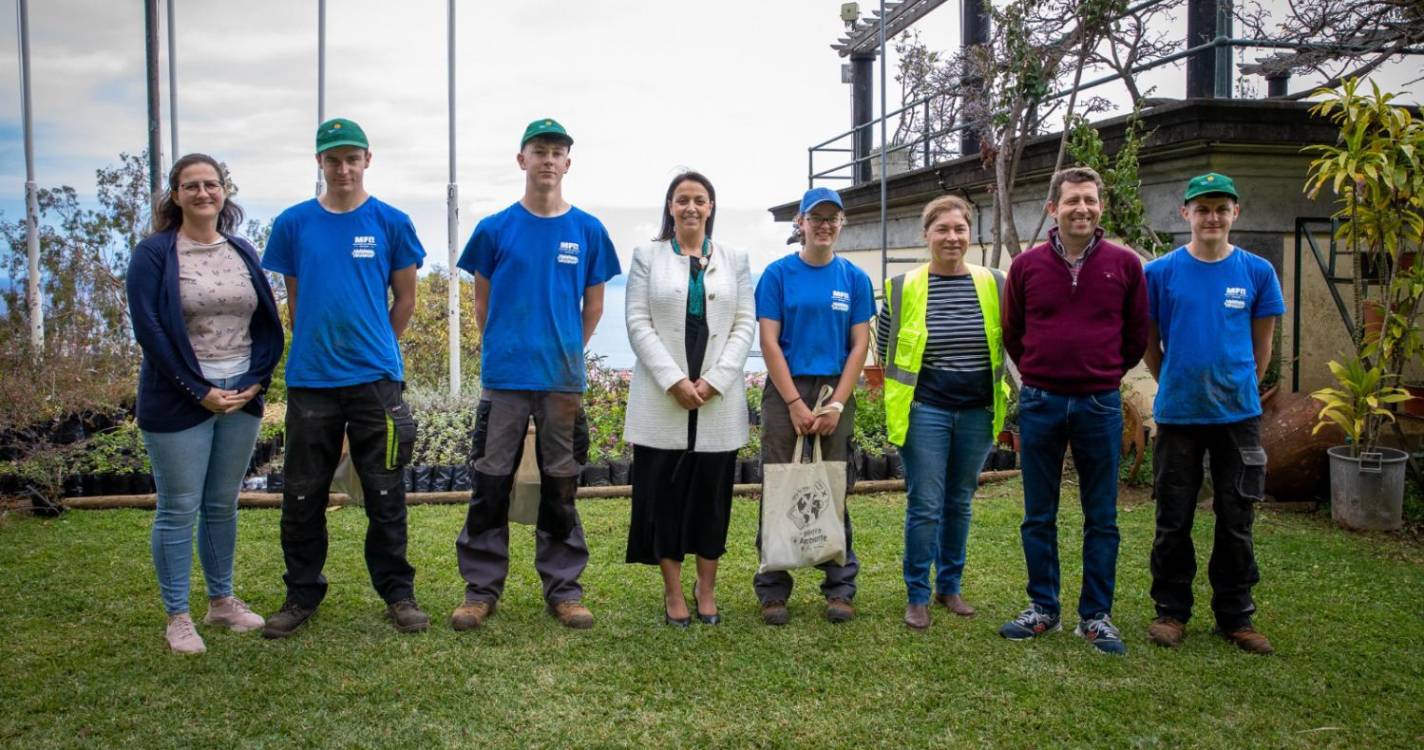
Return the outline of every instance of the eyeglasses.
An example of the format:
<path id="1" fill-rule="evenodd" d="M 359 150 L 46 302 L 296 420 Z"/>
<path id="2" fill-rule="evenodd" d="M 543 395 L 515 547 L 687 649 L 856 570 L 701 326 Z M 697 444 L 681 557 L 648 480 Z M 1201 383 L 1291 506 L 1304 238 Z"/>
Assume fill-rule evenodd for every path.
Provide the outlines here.
<path id="1" fill-rule="evenodd" d="M 842 215 L 825 216 L 807 215 L 803 217 L 811 226 L 838 226 L 842 223 L 843 219 Z"/>
<path id="2" fill-rule="evenodd" d="M 197 194 L 201 192 L 216 193 L 222 191 L 224 187 L 223 183 L 215 180 L 207 180 L 205 181 L 192 181 L 179 185 L 179 188 L 182 192 L 190 194 Z"/>

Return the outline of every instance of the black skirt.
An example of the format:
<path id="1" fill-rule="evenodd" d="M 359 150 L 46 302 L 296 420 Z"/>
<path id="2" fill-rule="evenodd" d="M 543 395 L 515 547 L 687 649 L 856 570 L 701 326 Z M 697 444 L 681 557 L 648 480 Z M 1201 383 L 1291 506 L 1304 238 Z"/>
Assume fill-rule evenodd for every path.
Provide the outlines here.
<path id="1" fill-rule="evenodd" d="M 657 565 L 663 559 L 682 561 L 689 553 L 705 559 L 718 559 L 724 552 L 731 512 L 732 491 L 736 470 L 736 451 L 695 453 L 697 414 L 696 410 L 688 412 L 688 449 L 663 449 L 635 446 L 632 473 L 632 507 L 626 562 Z M 690 373 L 700 373 L 709 337 L 705 317 L 688 314 L 686 321 L 686 350 Z"/>

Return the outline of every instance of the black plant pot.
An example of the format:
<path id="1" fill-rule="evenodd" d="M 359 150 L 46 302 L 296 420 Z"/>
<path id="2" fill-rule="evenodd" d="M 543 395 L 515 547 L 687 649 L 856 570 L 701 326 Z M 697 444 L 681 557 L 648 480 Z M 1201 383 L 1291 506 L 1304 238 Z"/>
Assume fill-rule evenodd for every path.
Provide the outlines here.
<path id="1" fill-rule="evenodd" d="M 81 496 L 86 497 L 97 496 L 102 494 L 102 489 L 98 475 L 92 474 L 81 474 L 79 477 L 81 488 Z"/>
<path id="2" fill-rule="evenodd" d="M 899 453 L 895 451 L 891 451 L 886 454 L 887 474 L 887 479 L 904 479 L 904 468 L 902 458 Z"/>
<path id="3" fill-rule="evenodd" d="M 154 477 L 151 473 L 140 474 L 143 488 L 142 492 L 145 494 L 152 494 L 156 493 L 156 483 Z"/>
<path id="4" fill-rule="evenodd" d="M 99 489 L 98 494 L 101 496 L 109 496 L 123 494 L 127 491 L 127 483 L 125 478 L 119 475 L 111 473 L 99 474 L 96 478 Z"/>
<path id="5" fill-rule="evenodd" d="M 430 484 L 428 491 L 433 492 L 449 492 L 453 484 L 453 475 L 455 467 L 447 465 L 439 465 L 432 468 Z"/>
<path id="6" fill-rule="evenodd" d="M 877 456 L 873 455 L 868 455 L 866 459 L 866 475 L 869 480 L 883 480 L 887 478 L 888 465 L 886 455 L 882 455 Z"/>
<path id="7" fill-rule="evenodd" d="M 749 416 L 749 426 L 760 426 L 761 422 L 761 410 L 758 408 L 749 408 L 748 414 Z"/>
<path id="8" fill-rule="evenodd" d="M 591 464 L 585 467 L 581 475 L 581 482 L 582 486 L 610 486 L 610 472 L 607 464 Z"/>
<path id="9" fill-rule="evenodd" d="M 83 497 L 83 487 L 81 475 L 75 474 L 65 474 L 62 485 L 64 497 Z"/>
<path id="10" fill-rule="evenodd" d="M 462 492 L 466 492 L 470 491 L 472 487 L 469 467 L 465 465 L 457 465 L 452 467 L 452 474 L 451 491 Z"/>
<path id="11" fill-rule="evenodd" d="M 70 414 L 59 421 L 55 433 L 55 442 L 64 446 L 85 439 L 85 433 L 83 421 L 79 414 Z"/>
<path id="12" fill-rule="evenodd" d="M 19 477 L 9 474 L 0 475 L 0 496 L 8 497 L 18 495 L 20 487 Z"/>
<path id="13" fill-rule="evenodd" d="M 431 480 L 433 472 L 433 467 L 426 465 L 413 467 L 413 492 L 426 492 L 431 491 Z"/>
<path id="14" fill-rule="evenodd" d="M 857 481 L 861 478 L 863 462 L 861 449 L 853 443 L 846 458 L 847 490 L 853 488 Z"/>
<path id="15" fill-rule="evenodd" d="M 412 466 L 406 466 L 403 471 L 403 484 L 406 492 L 412 492 L 414 487 L 415 477 L 415 468 Z"/>
<path id="16" fill-rule="evenodd" d="M 751 457 L 743 459 L 741 469 L 741 482 L 745 484 L 760 484 L 763 477 L 762 463 L 760 457 Z"/>
<path id="17" fill-rule="evenodd" d="M 627 459 L 613 459 L 608 462 L 609 470 L 609 479 L 610 485 L 617 486 L 627 486 L 630 482 L 630 461 Z"/>
<path id="18" fill-rule="evenodd" d="M 266 488 L 269 493 L 280 493 L 285 489 L 284 476 L 283 472 L 273 472 L 266 475 Z"/>

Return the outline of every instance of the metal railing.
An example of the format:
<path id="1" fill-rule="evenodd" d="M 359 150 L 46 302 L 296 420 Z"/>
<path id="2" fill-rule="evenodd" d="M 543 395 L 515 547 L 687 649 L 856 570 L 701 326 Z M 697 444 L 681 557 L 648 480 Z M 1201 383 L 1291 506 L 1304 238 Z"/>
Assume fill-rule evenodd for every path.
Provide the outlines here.
<path id="1" fill-rule="evenodd" d="M 963 96 L 946 90 L 913 101 L 895 110 L 844 131 L 808 148 L 808 187 L 815 187 L 817 180 L 854 180 L 854 172 L 859 165 L 880 158 L 880 148 L 872 148 L 865 154 L 817 171 L 816 156 L 821 153 L 854 153 L 854 149 L 844 147 L 839 143 L 884 121 L 898 120 L 905 112 L 923 108 L 929 123 L 930 103 L 938 99 Z M 1184 59 L 1209 50 L 1225 50 L 1229 59 L 1231 51 L 1237 48 L 1305 50 L 1346 50 L 1350 48 L 1337 45 L 1291 43 L 1269 40 L 1238 38 L 1219 36 L 1212 40 L 1133 67 L 1124 72 L 1115 72 L 1082 82 L 1075 89 L 1081 92 L 1148 71 L 1174 64 Z M 905 143 L 890 143 L 886 155 L 909 149 L 916 149 L 925 156 L 921 167 L 939 163 L 933 159 L 936 152 L 944 155 L 959 154 L 957 150 L 937 147 L 937 142 L 950 134 L 962 132 L 970 127 L 970 123 L 963 122 L 932 132 L 923 134 Z M 1222 66 L 1218 65 L 1218 74 L 1214 91 L 1216 98 L 1230 98 L 1231 77 L 1221 75 Z M 1046 96 L 1041 102 L 1051 102 L 1074 94 L 1075 88 L 1069 87 Z M 1127 10 L 1125 15 L 1140 11 L 1170 0 L 1148 0 Z M 1424 48 L 1408 48 L 1400 51 L 1407 55 L 1424 55 Z"/>

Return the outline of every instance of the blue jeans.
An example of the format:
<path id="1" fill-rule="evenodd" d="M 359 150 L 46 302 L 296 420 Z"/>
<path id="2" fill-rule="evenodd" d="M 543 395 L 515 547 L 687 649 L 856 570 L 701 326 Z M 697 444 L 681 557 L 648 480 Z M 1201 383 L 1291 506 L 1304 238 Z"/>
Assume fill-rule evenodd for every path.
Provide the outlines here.
<path id="1" fill-rule="evenodd" d="M 1061 395 L 1025 385 L 1020 392 L 1021 457 L 1025 510 L 1021 533 L 1028 571 L 1027 592 L 1032 603 L 1049 612 L 1058 614 L 1060 581 L 1057 536 L 1057 519 L 1065 448 L 1070 446 L 1078 475 L 1081 506 L 1084 517 L 1082 586 L 1077 610 L 1084 619 L 1111 612 L 1120 535 L 1115 521 L 1122 423 L 1120 394 L 1116 390 L 1090 395 Z"/>
<path id="2" fill-rule="evenodd" d="M 149 455 L 157 491 L 157 505 L 151 537 L 151 550 L 163 602 L 169 616 L 188 612 L 194 529 L 198 528 L 198 548 L 209 599 L 232 596 L 232 576 L 236 537 L 238 493 L 260 428 L 260 418 L 241 411 L 230 414 L 216 415 L 193 427 L 172 433 L 141 432 Z M 223 389 L 238 378 L 216 381 L 216 386 Z"/>
<path id="3" fill-rule="evenodd" d="M 943 595 L 958 594 L 965 562 L 967 538 L 971 519 L 971 501 L 978 482 L 978 476 L 992 444 L 992 408 L 947 410 L 914 401 L 911 406 L 905 444 L 900 452 L 904 462 L 907 490 L 903 574 L 910 604 L 926 604 L 930 601 L 929 572 L 932 561 L 936 569 L 935 591 Z"/>

